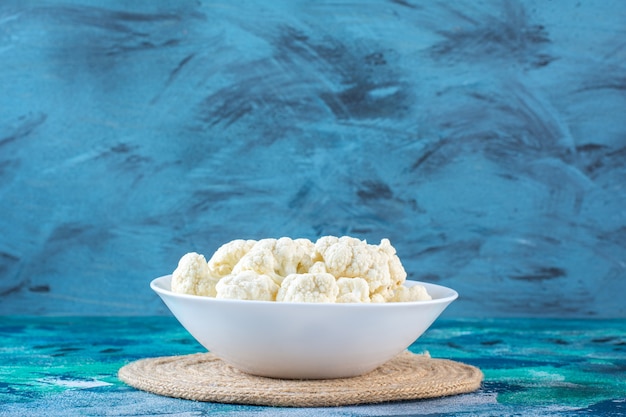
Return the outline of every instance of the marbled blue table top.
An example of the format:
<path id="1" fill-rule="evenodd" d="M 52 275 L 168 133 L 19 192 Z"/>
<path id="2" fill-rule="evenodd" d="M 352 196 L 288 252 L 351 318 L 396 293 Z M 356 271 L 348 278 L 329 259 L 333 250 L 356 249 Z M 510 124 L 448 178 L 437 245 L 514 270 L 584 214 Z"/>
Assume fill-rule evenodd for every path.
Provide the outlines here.
<path id="1" fill-rule="evenodd" d="M 278 408 L 195 402 L 158 396 L 130 388 L 116 378 L 117 370 L 130 361 L 147 357 L 187 354 L 204 350 L 172 317 L 57 317 L 23 317 L 5 316 L 0 318 L 0 416 L 95 416 L 106 415 L 143 416 L 154 415 L 165 416 L 244 415 L 265 416 L 353 416 L 460 415 L 483 416 L 504 415 L 569 416 L 596 415 L 618 416 L 626 414 L 626 322 L 619 320 L 498 319 L 490 320 L 440 319 L 409 350 L 416 352 L 428 351 L 433 357 L 457 360 L 480 367 L 486 376 L 483 385 L 476 393 L 431 400 L 320 409 Z"/>

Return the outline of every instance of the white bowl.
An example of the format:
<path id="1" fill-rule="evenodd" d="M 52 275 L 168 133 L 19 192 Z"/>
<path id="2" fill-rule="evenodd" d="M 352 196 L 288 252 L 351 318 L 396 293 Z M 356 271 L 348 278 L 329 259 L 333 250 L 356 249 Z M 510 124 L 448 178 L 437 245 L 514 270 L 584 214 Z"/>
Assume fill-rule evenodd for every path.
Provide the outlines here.
<path id="1" fill-rule="evenodd" d="M 366 373 L 378 367 L 406 349 L 429 327 L 448 305 L 458 297 L 457 292 L 447 287 L 420 282 L 432 297 L 431 301 L 363 304 L 357 303 L 301 303 L 219 299 L 174 293 L 170 290 L 171 274 L 152 280 L 151 287 L 161 298 L 185 329 L 201 344 L 218 357 L 241 371 L 258 376 L 294 379 L 315 379 L 351 377 Z M 405 286 L 416 285 L 417 281 L 406 281 Z"/>

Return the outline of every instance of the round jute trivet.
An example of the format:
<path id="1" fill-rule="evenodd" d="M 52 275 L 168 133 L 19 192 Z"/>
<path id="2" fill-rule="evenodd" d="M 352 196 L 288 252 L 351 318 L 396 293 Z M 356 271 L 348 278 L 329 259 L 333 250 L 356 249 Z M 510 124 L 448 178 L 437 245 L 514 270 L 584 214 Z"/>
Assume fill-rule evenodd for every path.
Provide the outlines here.
<path id="1" fill-rule="evenodd" d="M 325 407 L 432 398 L 471 392 L 479 389 L 483 376 L 482 372 L 473 366 L 449 360 L 431 358 L 427 355 L 418 355 L 405 351 L 387 363 L 365 375 L 349 378 L 314 380 L 293 380 L 268 378 L 246 374 L 236 369 L 209 353 L 143 359 L 127 364 L 119 370 L 118 377 L 129 385 L 142 390 L 165 396 L 201 401 L 238 404 L 291 407 Z"/>

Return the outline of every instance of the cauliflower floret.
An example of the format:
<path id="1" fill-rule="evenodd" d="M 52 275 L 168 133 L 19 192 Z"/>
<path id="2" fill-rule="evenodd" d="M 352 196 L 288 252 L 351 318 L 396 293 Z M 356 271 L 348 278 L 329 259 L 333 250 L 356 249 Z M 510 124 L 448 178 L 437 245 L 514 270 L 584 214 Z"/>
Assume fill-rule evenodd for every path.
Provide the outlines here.
<path id="1" fill-rule="evenodd" d="M 313 258 L 315 251 L 315 247 L 313 243 L 306 239 L 297 239 L 293 240 L 286 237 L 278 239 L 271 239 L 271 238 L 259 240 L 239 261 L 233 269 L 233 273 L 238 273 L 244 271 L 253 271 L 259 274 L 264 274 L 270 276 L 279 285 L 285 277 L 291 274 L 307 272 L 313 263 Z"/>
<path id="2" fill-rule="evenodd" d="M 180 260 L 177 267 L 172 274 L 171 289 L 173 292 L 187 294 L 214 297 L 216 293 L 215 287 L 219 279 L 211 275 L 209 269 L 207 262 L 204 256 L 194 252 L 185 254 Z"/>
<path id="3" fill-rule="evenodd" d="M 317 261 L 311 266 L 307 272 L 316 274 L 319 273 L 326 273 L 329 271 L 327 271 L 325 263 L 322 261 Z"/>
<path id="4" fill-rule="evenodd" d="M 309 239 L 297 239 L 293 240 L 289 238 L 284 237 L 277 240 L 274 252 L 277 262 L 276 269 L 276 273 L 283 277 L 296 273 L 306 273 L 313 264 L 313 258 L 315 254 L 315 245 Z"/>
<path id="5" fill-rule="evenodd" d="M 238 274 L 229 275 L 220 279 L 216 286 L 216 298 L 227 299 L 250 300 L 274 301 L 279 287 L 268 275 L 261 275 L 257 274 L 253 271 L 244 271 Z"/>
<path id="6" fill-rule="evenodd" d="M 331 274 L 323 273 L 314 274 L 307 273 L 303 274 L 291 274 L 284 279 L 276 297 L 276 301 L 293 302 L 308 302 L 321 303 L 323 302 L 332 303 L 336 301 L 339 290 L 335 277 Z"/>
<path id="7" fill-rule="evenodd" d="M 222 245 L 213 255 L 208 262 L 208 264 L 211 275 L 218 277 L 223 277 L 232 273 L 233 269 L 243 256 L 247 254 L 256 243 L 256 240 L 249 240 L 237 239 Z"/>
<path id="8" fill-rule="evenodd" d="M 347 278 L 343 277 L 338 279 L 337 280 L 337 285 L 339 289 L 337 300 L 338 303 L 370 303 L 369 288 L 367 281 L 361 278 Z"/>
<path id="9" fill-rule="evenodd" d="M 373 297 L 377 294 L 382 297 L 382 301 L 389 300 L 393 295 L 393 290 L 402 284 L 406 278 L 406 273 L 388 239 L 383 239 L 380 245 L 369 245 L 366 241 L 346 236 L 340 238 L 332 236 L 326 236 L 319 239 L 315 244 L 317 253 L 326 265 L 327 271 L 337 278 L 343 277 L 352 278 L 362 278 L 367 281 L 370 292 L 370 299 L 378 301 L 379 297 Z"/>
<path id="10" fill-rule="evenodd" d="M 393 297 L 388 301 L 397 302 L 425 301 L 433 299 L 428 293 L 425 287 L 421 285 L 413 285 L 415 286 L 407 287 L 401 286 L 395 289 Z"/>
<path id="11" fill-rule="evenodd" d="M 254 245 L 238 262 L 233 269 L 233 274 L 237 274 L 246 271 L 252 271 L 261 274 L 268 275 L 274 279 L 276 274 L 275 269 L 276 261 L 273 252 L 276 245 L 276 239 L 267 238 L 257 241 Z"/>
<path id="12" fill-rule="evenodd" d="M 406 281 L 407 274 L 399 258 L 396 253 L 396 249 L 390 243 L 389 239 L 382 239 L 379 247 L 382 251 L 386 253 L 389 259 L 388 262 L 390 274 L 393 280 L 395 280 L 394 287 L 400 287 Z"/>

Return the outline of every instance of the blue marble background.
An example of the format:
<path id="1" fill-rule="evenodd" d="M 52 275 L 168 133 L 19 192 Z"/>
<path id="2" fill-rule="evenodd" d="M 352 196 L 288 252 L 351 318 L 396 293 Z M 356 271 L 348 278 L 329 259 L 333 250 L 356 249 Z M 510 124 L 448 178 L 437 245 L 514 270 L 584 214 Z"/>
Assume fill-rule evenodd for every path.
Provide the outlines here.
<path id="1" fill-rule="evenodd" d="M 626 284 L 626 2 L 620 0 L 366 1 L 281 1 L 257 2 L 78 0 L 56 1 L 2 0 L 0 8 L 0 314 L 72 314 L 123 315 L 166 314 L 165 307 L 147 286 L 151 278 L 171 272 L 182 254 L 193 250 L 210 255 L 222 243 L 235 238 L 308 237 L 348 234 L 375 242 L 389 236 L 412 278 L 452 286 L 462 295 L 445 314 L 459 316 L 626 317 L 623 300 Z"/>

